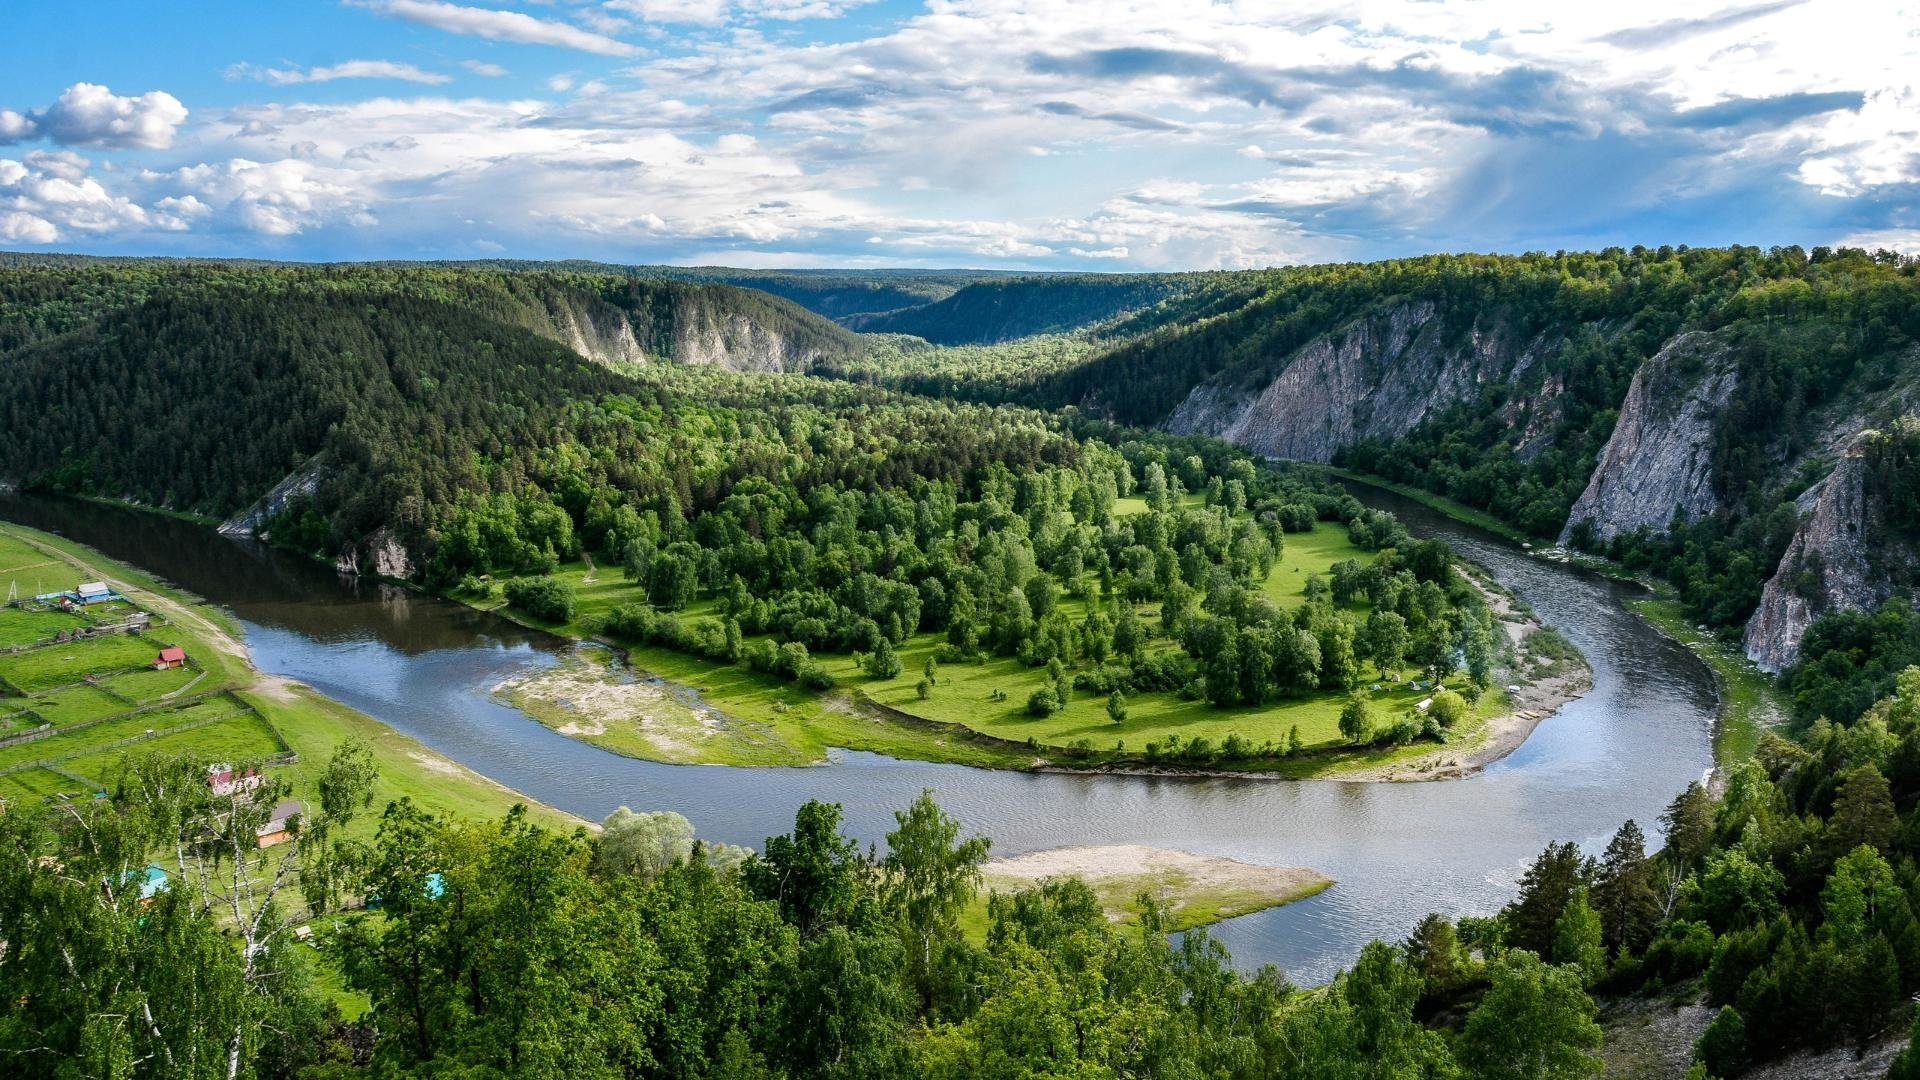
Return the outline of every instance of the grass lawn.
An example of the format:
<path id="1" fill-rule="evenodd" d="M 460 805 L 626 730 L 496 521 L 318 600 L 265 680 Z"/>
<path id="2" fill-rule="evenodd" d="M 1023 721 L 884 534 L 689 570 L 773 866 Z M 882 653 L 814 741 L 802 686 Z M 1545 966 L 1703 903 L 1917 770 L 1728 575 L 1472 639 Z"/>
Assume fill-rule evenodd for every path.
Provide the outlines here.
<path id="1" fill-rule="evenodd" d="M 84 754 L 93 749 L 150 731 L 162 732 L 185 725 L 231 714 L 243 708 L 236 700 L 223 695 L 188 708 L 153 710 L 98 723 L 70 732 L 57 731 L 49 737 L 0 749 L 0 769 L 27 761 L 48 760 L 58 761 Z M 275 740 L 269 749 L 249 754 L 233 753 L 235 759 L 277 753 L 282 749 Z M 123 712 L 126 706 L 120 705 L 116 708 Z M 256 717 L 254 726 L 262 726 Z"/>
<path id="2" fill-rule="evenodd" d="M 203 688 L 209 689 L 220 685 L 203 672 L 189 667 L 178 667 L 162 670 L 147 668 L 99 680 L 102 686 L 127 699 L 144 704 L 158 701 L 177 692 L 197 693 Z"/>
<path id="3" fill-rule="evenodd" d="M 66 726 L 129 711 L 130 706 L 97 687 L 82 684 L 25 699 L 35 714 L 58 726 Z"/>
<path id="4" fill-rule="evenodd" d="M 117 634 L 68 643 L 0 657 L 0 676 L 27 693 L 78 682 L 87 674 L 113 672 L 151 663 L 162 646 L 139 635 Z"/>
<path id="5" fill-rule="evenodd" d="M 238 714 L 209 725 L 171 733 L 164 732 L 164 721 L 150 714 L 129 718 L 161 732 L 154 737 L 131 745 L 63 759 L 58 762 L 62 768 L 106 785 L 114 779 L 124 758 L 136 755 L 182 756 L 208 761 L 241 761 L 273 755 L 281 751 L 280 740 L 266 722 L 250 712 Z M 126 721 L 115 721 L 80 734 L 91 735 L 94 731 L 120 727 Z M 115 737 L 126 737 L 128 732 L 122 731 Z"/>
<path id="6" fill-rule="evenodd" d="M 86 620 L 77 615 L 61 611 L 38 611 L 15 607 L 0 607 L 0 648 L 19 645 L 29 645 L 55 636 L 62 630 L 68 630 L 88 625 Z"/>
<path id="7" fill-rule="evenodd" d="M 44 798 L 60 794 L 83 794 L 88 792 L 88 787 L 47 768 L 35 768 L 0 777 L 0 800 L 11 800 L 19 798 Z"/>
<path id="8" fill-rule="evenodd" d="M 1666 597 L 1633 602 L 1635 609 L 1653 625 L 1694 652 L 1714 672 L 1720 691 L 1720 720 L 1714 736 L 1715 763 L 1722 768 L 1750 759 L 1757 749 L 1763 732 L 1786 723 L 1787 712 L 1778 697 L 1772 678 L 1752 664 L 1739 649 L 1723 643 L 1689 624 L 1679 600 Z"/>

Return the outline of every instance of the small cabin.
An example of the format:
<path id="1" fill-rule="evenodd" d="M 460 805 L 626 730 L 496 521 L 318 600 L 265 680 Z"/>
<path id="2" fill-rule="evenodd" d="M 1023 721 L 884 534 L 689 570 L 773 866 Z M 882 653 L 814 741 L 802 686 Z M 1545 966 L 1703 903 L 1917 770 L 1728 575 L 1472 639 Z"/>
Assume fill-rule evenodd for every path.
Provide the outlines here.
<path id="1" fill-rule="evenodd" d="M 112 590 L 102 581 L 80 583 L 73 594 L 79 604 L 86 605 L 105 602 L 114 598 Z"/>
<path id="2" fill-rule="evenodd" d="M 299 820 L 304 814 L 304 804 L 298 800 L 285 800 L 274 806 L 267 821 L 257 828 L 257 847 L 264 848 L 273 846 L 293 838 L 299 825 Z"/>
<path id="3" fill-rule="evenodd" d="M 171 646 L 162 649 L 153 663 L 154 670 L 166 670 L 185 666 L 187 659 L 183 647 Z"/>

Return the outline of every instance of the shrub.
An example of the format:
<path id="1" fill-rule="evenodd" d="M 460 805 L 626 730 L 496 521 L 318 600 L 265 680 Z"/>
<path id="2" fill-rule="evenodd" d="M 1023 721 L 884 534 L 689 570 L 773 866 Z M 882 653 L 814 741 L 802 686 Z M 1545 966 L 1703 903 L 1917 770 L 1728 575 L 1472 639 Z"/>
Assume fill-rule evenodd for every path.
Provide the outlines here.
<path id="1" fill-rule="evenodd" d="M 1029 696 L 1026 707 L 1028 714 L 1037 718 L 1045 718 L 1059 711 L 1062 706 L 1053 687 L 1049 685 L 1038 688 Z"/>
<path id="2" fill-rule="evenodd" d="M 1710 1075 L 1717 1077 L 1734 1077 L 1744 1071 L 1747 1064 L 1747 1049 L 1746 1026 L 1742 1017 L 1732 1006 L 1724 1006 L 1704 1031 L 1695 1047 L 1695 1060 L 1703 1064 Z"/>
<path id="3" fill-rule="evenodd" d="M 505 594 L 509 605 L 536 619 L 563 624 L 571 619 L 574 609 L 574 591 L 569 583 L 550 577 L 516 578 L 506 583 Z"/>

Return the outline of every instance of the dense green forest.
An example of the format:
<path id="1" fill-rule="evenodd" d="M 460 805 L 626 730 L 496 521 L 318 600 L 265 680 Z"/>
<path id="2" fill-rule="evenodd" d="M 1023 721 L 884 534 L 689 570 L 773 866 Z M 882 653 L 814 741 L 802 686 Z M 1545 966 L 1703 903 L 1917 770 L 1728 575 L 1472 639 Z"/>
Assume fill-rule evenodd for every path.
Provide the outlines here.
<path id="1" fill-rule="evenodd" d="M 1864 1044 L 1904 1024 L 1907 998 L 1920 984 L 1920 873 L 1905 818 L 1920 800 L 1920 667 L 1896 676 L 1897 694 L 1807 729 L 1798 743 L 1770 735 L 1757 759 L 1732 769 L 1721 796 L 1693 784 L 1662 814 L 1660 849 L 1628 821 L 1597 856 L 1552 843 L 1525 873 L 1514 901 L 1492 917 L 1427 917 L 1403 943 L 1373 943 L 1330 985 L 1301 990 L 1272 968 L 1244 975 L 1205 930 L 1167 937 L 1150 894 L 1134 927 L 1111 924 L 1086 886 L 1066 879 L 990 899 L 984 937 L 963 932 L 959 915 L 977 894 L 987 842 L 965 837 L 928 794 L 900 811 L 883 851 L 866 851 L 840 832 L 838 806 L 809 802 L 757 855 L 699 845 L 675 816 L 616 813 L 599 835 L 554 833 L 515 814 L 498 821 L 437 820 L 402 799 L 373 816 L 366 754 L 348 743 L 325 770 L 324 799 L 286 848 L 249 853 L 261 799 L 210 793 L 195 762 L 135 761 L 108 798 L 60 809 L 17 805 L 0 822 L 0 984 L 0 1044 L 17 1076 L 247 1076 L 1008 1077 L 1450 1077 L 1525 1080 L 1592 1077 L 1602 1036 L 1593 995 L 1698 993 L 1721 1011 L 1696 1046 L 1696 1076 L 1730 1077 L 1791 1051 Z M 364 995 L 372 1010 L 349 1021 L 332 986 Z M 314 918 L 323 951 L 302 947 L 287 928 Z M 1910 1050 L 1894 1066 L 1902 1078 L 1920 1063 Z"/>
<path id="2" fill-rule="evenodd" d="M 987 345 L 1040 335 L 1093 328 L 1185 293 L 1207 275 L 1049 275 L 1044 277 L 974 282 L 933 303 L 849 320 L 849 325 L 864 332 L 911 335 L 939 345 Z"/>
<path id="3" fill-rule="evenodd" d="M 822 355 L 858 348 L 849 334 L 780 300 L 729 287 L 652 283 L 631 279 L 463 271 L 258 267 L 153 262 L 10 271 L 0 276 L 0 473 L 34 487 L 107 495 L 217 516 L 238 511 L 318 453 L 330 462 L 338 491 L 355 493 L 340 517 L 343 529 L 366 531 L 385 521 L 417 535 L 460 488 L 478 485 L 487 463 L 540 444 L 572 422 L 570 403 L 627 388 L 620 376 L 585 361 L 557 339 L 556 311 L 624 323 L 650 355 L 672 358 L 682 318 L 716 304 Z"/>
<path id="4" fill-rule="evenodd" d="M 560 305 L 613 314 L 653 352 L 670 357 L 680 310 L 713 289 L 616 278 L 409 268 L 245 269 L 147 264 L 15 272 L 1 301 L 20 314 L 0 342 L 11 399 L 0 454 L 29 485 L 227 515 L 291 473 L 306 472 L 314 485 L 265 523 L 276 543 L 331 558 L 378 532 L 399 539 L 426 585 L 488 596 L 504 582 L 515 608 L 546 622 L 567 622 L 565 590 L 538 579 L 582 555 L 622 570 L 636 592 L 593 629 L 622 642 L 664 646 L 819 687 L 829 685 L 812 653 L 865 653 L 876 678 L 899 666 L 887 657 L 917 634 L 945 635 L 942 663 L 1005 656 L 1050 672 L 1050 692 L 1033 691 L 1028 710 L 1045 717 L 1081 695 L 1169 694 L 1230 707 L 1353 690 L 1409 666 L 1430 676 L 1466 669 L 1476 688 L 1488 687 L 1499 644 L 1477 592 L 1451 571 L 1444 547 L 1410 542 L 1396 524 L 1335 490 L 1255 465 L 1245 452 L 1218 442 L 1151 436 L 1016 407 L 938 400 L 838 381 L 733 373 L 686 365 L 595 365 L 542 333 Z M 1323 521 L 1339 524 L 1370 561 L 1344 563 L 1294 611 L 1262 591 L 1286 539 Z M 750 294 L 725 294 L 729 304 L 829 352 L 846 333 Z M 1353 727 L 1352 742 L 1442 737 L 1441 726 L 1382 719 Z M 1263 753 L 1285 754 L 1284 729 Z"/>
<path id="5" fill-rule="evenodd" d="M 1441 324 L 1440 345 L 1470 360 L 1476 348 L 1525 350 L 1512 378 L 1483 379 L 1475 392 L 1430 414 L 1402 434 L 1339 448 L 1336 463 L 1445 496 L 1543 539 L 1557 537 L 1593 471 L 1635 372 L 1677 334 L 1708 332 L 1731 354 L 1737 375 L 1733 397 L 1714 416 L 1709 452 L 1718 511 L 1665 532 L 1638 532 L 1599 546 L 1577 529 L 1574 542 L 1675 582 L 1695 619 L 1731 630 L 1750 616 L 1792 535 L 1798 514 L 1788 503 L 1819 475 L 1782 475 L 1783 466 L 1814 450 L 1834 410 L 1852 410 L 1873 424 L 1920 340 L 1920 261 L 1855 249 L 1662 248 L 1511 256 L 1453 255 L 1169 278 L 1160 300 L 1136 297 L 1129 310 L 1093 313 L 1068 278 L 1038 290 L 1019 280 L 983 284 L 900 318 L 924 318 L 977 292 L 1014 311 L 1058 293 L 1057 320 L 1035 315 L 1027 325 L 1068 336 L 1038 337 L 985 351 L 888 345 L 826 366 L 827 373 L 922 392 L 1081 410 L 1127 424 L 1158 425 L 1203 382 L 1251 397 L 1273 380 L 1304 346 L 1409 304 L 1431 305 Z"/>

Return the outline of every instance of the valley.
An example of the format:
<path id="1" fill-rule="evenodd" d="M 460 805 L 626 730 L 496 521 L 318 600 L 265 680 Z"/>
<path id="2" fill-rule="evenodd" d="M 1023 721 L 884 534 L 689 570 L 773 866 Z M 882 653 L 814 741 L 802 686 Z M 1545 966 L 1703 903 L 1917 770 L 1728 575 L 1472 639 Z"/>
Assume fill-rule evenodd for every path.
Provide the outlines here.
<path id="1" fill-rule="evenodd" d="M 26 622 L 66 614 L 11 607 L 0 628 L 33 648 L 0 660 L 13 727 L 49 735 L 0 749 L 10 805 L 118 815 L 142 746 L 265 764 L 310 798 L 346 736 L 371 748 L 384 820 L 355 826 L 379 857 L 355 872 L 382 913 L 315 918 L 334 999 L 358 1011 L 397 999 L 365 966 L 369 935 L 438 914 L 383 910 L 395 888 L 502 898 L 473 857 L 505 873 L 531 850 L 578 896 L 717 897 L 725 918 L 770 918 L 766 950 L 820 964 L 835 934 L 904 953 L 904 984 L 929 1001 L 965 957 L 1023 955 L 1012 939 L 1063 921 L 1148 965 L 1216 965 L 1237 994 L 1277 993 L 1272 1025 L 1307 1025 L 1364 979 L 1405 977 L 1436 1046 L 1467 1045 L 1456 1018 L 1536 976 L 1565 983 L 1568 1015 L 1672 988 L 1808 1035 L 1751 1034 L 1755 1054 L 1816 1051 L 1892 1010 L 1906 922 L 1818 941 L 1812 968 L 1789 929 L 1902 854 L 1885 820 L 1909 789 L 1907 693 L 1920 640 L 1910 609 L 1915 440 L 1905 408 L 1905 265 L 1861 254 L 1643 250 L 1559 256 L 1455 257 L 1250 273 L 1047 279 L 772 278 L 791 300 L 646 267 L 43 265 L 0 273 L 0 378 L 14 398 L 0 442 L 0 518 L 39 529 L 1 562 L 148 583 L 136 564 L 231 612 L 237 628 L 146 583 L 142 605 L 187 637 L 188 668 L 149 671 L 152 627 L 96 660 Z M 890 915 L 881 930 L 803 906 L 780 884 L 807 864 Z M 1814 1020 L 1817 1002 L 1877 963 L 1869 1004 Z M 929 923 L 910 888 L 944 858 L 961 867 Z M 1797 385 L 1790 417 L 1760 419 L 1743 387 Z M 1816 356 L 1802 346 L 1832 331 L 1847 345 Z M 594 899 L 549 923 L 617 909 Z"/>

